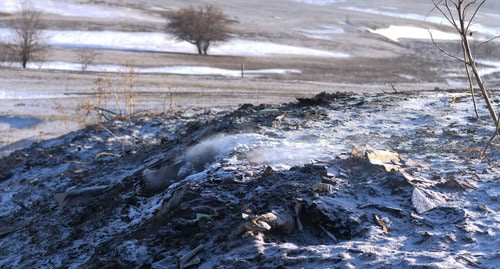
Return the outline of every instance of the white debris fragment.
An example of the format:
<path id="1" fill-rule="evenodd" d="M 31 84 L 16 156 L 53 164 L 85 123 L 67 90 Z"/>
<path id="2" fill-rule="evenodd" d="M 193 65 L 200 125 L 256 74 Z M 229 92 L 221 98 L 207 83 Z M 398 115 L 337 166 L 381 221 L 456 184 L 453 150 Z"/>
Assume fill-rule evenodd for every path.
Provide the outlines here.
<path id="1" fill-rule="evenodd" d="M 428 190 L 421 189 L 415 186 L 412 196 L 411 200 L 414 207 L 418 214 L 422 214 L 433 209 L 443 205 L 447 202 L 436 193 L 432 191 Z"/>

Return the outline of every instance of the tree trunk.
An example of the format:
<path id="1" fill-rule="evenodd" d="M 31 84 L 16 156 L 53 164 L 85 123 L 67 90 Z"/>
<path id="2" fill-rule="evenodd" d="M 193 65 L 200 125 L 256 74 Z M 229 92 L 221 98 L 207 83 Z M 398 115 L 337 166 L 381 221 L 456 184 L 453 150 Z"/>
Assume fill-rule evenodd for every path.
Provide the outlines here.
<path id="1" fill-rule="evenodd" d="M 27 58 L 23 56 L 22 59 L 22 65 L 23 69 L 25 69 L 27 65 L 28 59 Z"/>
<path id="2" fill-rule="evenodd" d="M 207 52 L 210 45 L 210 42 L 205 42 L 203 46 L 203 49 L 204 55 L 208 55 Z"/>
<path id="3" fill-rule="evenodd" d="M 203 54 L 203 50 L 202 43 L 200 42 L 196 42 L 195 46 L 196 45 L 197 46 L 198 54 L 201 55 Z"/>
<path id="4" fill-rule="evenodd" d="M 460 33 L 462 40 L 463 47 L 466 58 L 466 62 L 471 68 L 477 83 L 480 89 L 488 109 L 491 117 L 496 125 L 498 124 L 498 118 L 496 113 L 492 102 L 487 91 L 483 81 L 480 75 L 476 65 L 475 59 L 472 53 L 469 42 L 467 30 L 465 24 L 465 10 L 461 7 L 462 2 L 459 2 L 459 6 L 457 7 L 458 11 L 459 20 L 460 26 Z"/>

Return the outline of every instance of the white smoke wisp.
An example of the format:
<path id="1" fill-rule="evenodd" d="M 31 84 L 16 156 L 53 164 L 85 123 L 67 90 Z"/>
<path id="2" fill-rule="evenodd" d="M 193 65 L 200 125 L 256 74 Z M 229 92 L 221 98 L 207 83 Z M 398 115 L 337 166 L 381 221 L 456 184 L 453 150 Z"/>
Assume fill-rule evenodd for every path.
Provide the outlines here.
<path id="1" fill-rule="evenodd" d="M 195 145 L 187 149 L 185 153 L 182 157 L 182 160 L 191 165 L 198 171 L 203 170 L 205 166 L 214 162 L 221 158 L 224 158 L 236 155 L 239 161 L 246 161 L 258 164 L 278 166 L 290 166 L 301 165 L 309 162 L 313 159 L 325 155 L 325 147 L 320 142 L 318 137 L 313 142 L 303 134 L 297 137 L 272 138 L 257 134 L 237 134 L 231 135 L 223 134 L 219 134 L 206 139 Z"/>

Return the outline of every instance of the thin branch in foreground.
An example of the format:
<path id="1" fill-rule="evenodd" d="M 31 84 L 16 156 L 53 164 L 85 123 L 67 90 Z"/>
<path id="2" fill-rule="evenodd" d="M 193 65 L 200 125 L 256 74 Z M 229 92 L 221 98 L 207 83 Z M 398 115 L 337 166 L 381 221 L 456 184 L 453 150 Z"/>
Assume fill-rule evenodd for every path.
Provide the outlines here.
<path id="1" fill-rule="evenodd" d="M 500 135 L 500 119 L 497 123 L 496 129 L 495 132 L 489 140 L 486 145 L 481 155 L 481 159 L 484 158 L 485 155 L 488 149 L 492 144 L 492 143 L 496 137 Z"/>
<path id="2" fill-rule="evenodd" d="M 458 57 L 452 54 L 443 48 L 436 42 L 430 29 L 428 29 L 428 31 L 430 35 L 432 43 L 443 53 L 448 56 L 465 64 L 468 64 L 465 60 Z"/>

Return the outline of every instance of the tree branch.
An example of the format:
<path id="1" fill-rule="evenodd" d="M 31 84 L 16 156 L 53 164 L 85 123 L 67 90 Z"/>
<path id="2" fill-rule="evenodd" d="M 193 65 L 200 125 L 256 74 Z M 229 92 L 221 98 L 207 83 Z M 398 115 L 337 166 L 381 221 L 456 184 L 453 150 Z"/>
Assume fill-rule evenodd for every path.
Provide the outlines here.
<path id="1" fill-rule="evenodd" d="M 430 35 L 432 42 L 440 51 L 449 57 L 450 57 L 461 62 L 465 64 L 469 64 L 465 60 L 458 57 L 452 54 L 440 46 L 435 40 L 429 28 L 428 31 Z"/>

